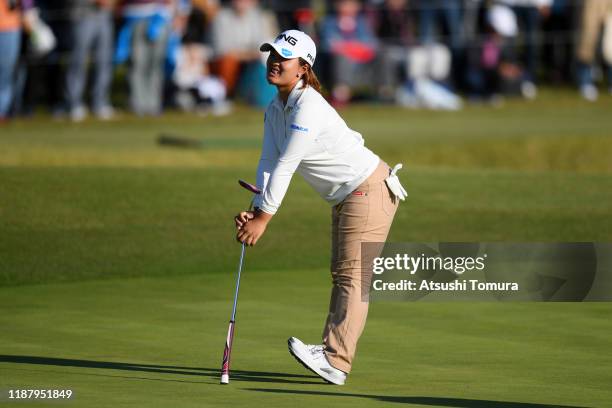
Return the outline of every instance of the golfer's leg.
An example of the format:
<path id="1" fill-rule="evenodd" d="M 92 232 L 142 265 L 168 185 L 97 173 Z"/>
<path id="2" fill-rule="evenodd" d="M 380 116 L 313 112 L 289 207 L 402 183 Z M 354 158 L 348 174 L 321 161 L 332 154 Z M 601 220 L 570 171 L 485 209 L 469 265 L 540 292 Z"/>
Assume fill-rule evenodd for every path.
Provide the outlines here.
<path id="1" fill-rule="evenodd" d="M 334 270 L 338 255 L 337 247 L 339 214 L 341 205 L 332 206 L 331 214 L 332 212 L 331 221 L 331 260 L 330 269 L 332 277 L 332 283 L 335 277 L 335 273 Z M 336 307 L 337 291 L 336 286 L 333 285 L 327 317 L 322 335 L 322 339 L 326 339 L 329 334 L 330 323 L 333 319 L 334 312 Z"/>
<path id="2" fill-rule="evenodd" d="M 351 285 L 349 291 L 349 298 L 346 305 L 347 311 L 346 328 L 343 341 L 346 347 L 346 355 L 351 365 L 355 354 L 358 340 L 363 332 L 365 325 L 369 306 L 368 297 L 369 287 L 371 283 L 372 271 L 368 267 L 362 270 L 361 259 L 361 244 L 365 242 L 374 243 L 384 243 L 388 235 L 399 201 L 392 198 L 392 194 L 383 180 L 389 176 L 389 166 L 382 161 L 378 168 L 368 179 L 367 191 L 369 202 L 367 220 L 362 228 L 357 248 L 358 252 L 357 263 L 350 274 L 355 284 Z M 368 256 L 379 256 L 384 244 L 379 244 L 376 254 L 368 254 Z"/>
<path id="3" fill-rule="evenodd" d="M 370 283 L 370 276 L 362 276 L 361 261 L 361 242 L 385 242 L 398 204 L 393 201 L 384 180 L 389 175 L 389 166 L 382 162 L 377 169 L 357 190 L 364 194 L 349 195 L 340 208 L 336 249 L 337 257 L 332 271 L 333 281 L 332 297 L 329 314 L 323 341 L 326 346 L 326 355 L 333 366 L 345 372 L 350 372 L 358 341 L 363 331 L 367 316 L 369 303 L 362 298 L 362 279 L 365 287 Z"/>
<path id="4" fill-rule="evenodd" d="M 324 332 L 323 343 L 326 347 L 326 355 L 329 361 L 334 367 L 347 373 L 350 371 L 356 345 L 349 343 L 354 340 L 354 336 L 348 335 L 348 330 L 355 331 L 354 327 L 361 327 L 367 315 L 367 303 L 361 302 L 360 269 L 360 240 L 363 227 L 367 222 L 369 199 L 367 195 L 360 196 L 350 195 L 338 207 L 337 233 L 333 250 L 332 277 L 333 284 L 330 303 L 330 309 Z M 358 188 L 361 191 L 365 190 L 365 183 Z"/>

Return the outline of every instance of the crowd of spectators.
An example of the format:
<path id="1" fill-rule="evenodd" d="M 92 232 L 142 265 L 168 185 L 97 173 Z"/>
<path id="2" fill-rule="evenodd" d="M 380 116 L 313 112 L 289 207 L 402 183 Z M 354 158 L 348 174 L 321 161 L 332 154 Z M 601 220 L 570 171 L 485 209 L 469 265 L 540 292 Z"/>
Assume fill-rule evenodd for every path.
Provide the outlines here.
<path id="1" fill-rule="evenodd" d="M 413 107 L 460 109 L 463 99 L 495 102 L 508 96 L 536 99 L 539 84 L 575 84 L 581 96 L 590 101 L 598 100 L 597 80 L 608 77 L 608 91 L 612 93 L 612 0 L 271 0 L 0 0 L 0 121 L 14 115 L 28 115 L 45 106 L 55 116 L 80 121 L 91 115 L 101 119 L 113 119 L 117 105 L 141 116 L 158 115 L 167 107 L 218 115 L 229 113 L 233 99 L 264 108 L 275 95 L 275 89 L 265 81 L 265 57 L 257 47 L 283 30 L 293 28 L 308 32 L 317 42 L 318 56 L 315 68 L 330 101 L 337 107 L 361 98 Z"/>

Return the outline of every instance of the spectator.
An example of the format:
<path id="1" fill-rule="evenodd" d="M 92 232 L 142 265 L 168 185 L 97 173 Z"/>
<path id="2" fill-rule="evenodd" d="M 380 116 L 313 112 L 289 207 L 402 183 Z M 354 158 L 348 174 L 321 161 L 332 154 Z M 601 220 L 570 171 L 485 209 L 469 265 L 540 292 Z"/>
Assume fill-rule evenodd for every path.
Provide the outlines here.
<path id="1" fill-rule="evenodd" d="M 159 115 L 162 110 L 163 82 L 164 78 L 164 61 L 166 56 L 167 44 L 171 24 L 177 4 L 175 0 L 123 0 L 121 4 L 121 13 L 123 17 L 123 24 L 118 36 L 115 58 L 117 62 L 123 62 L 130 57 L 130 70 L 128 75 L 130 88 L 130 107 L 138 115 Z"/>
<path id="2" fill-rule="evenodd" d="M 210 0 L 193 1 L 193 7 L 189 15 L 186 27 L 178 53 L 176 67 L 172 77 L 175 88 L 174 98 L 177 105 L 184 110 L 192 110 L 196 109 L 201 113 L 207 113 L 209 106 L 214 115 L 224 115 L 231 111 L 230 105 L 226 100 L 226 90 L 223 82 L 209 73 L 209 60 L 213 50 L 206 43 L 207 34 L 209 22 L 212 21 L 218 10 L 216 1 Z"/>
<path id="3" fill-rule="evenodd" d="M 113 24 L 111 12 L 114 6 L 115 0 L 73 0 L 69 9 L 68 14 L 71 21 L 72 46 L 66 80 L 67 98 L 70 117 L 73 121 L 81 121 L 86 117 L 87 111 L 83 103 L 83 95 L 87 79 L 87 61 L 90 53 L 93 53 L 94 78 L 93 79 L 91 96 L 92 100 L 92 111 L 97 117 L 104 120 L 111 119 L 115 113 L 109 101 L 109 89 L 112 77 L 113 29 Z"/>
<path id="4" fill-rule="evenodd" d="M 275 87 L 267 83 L 265 76 L 265 66 L 259 51 L 259 45 L 272 39 L 277 31 L 277 23 L 274 15 L 260 8 L 256 0 L 231 0 L 231 7 L 225 7 L 220 10 L 213 22 L 213 47 L 216 59 L 214 63 L 215 72 L 224 82 L 230 95 L 236 94 L 242 97 L 248 102 L 264 109 L 272 99 L 276 93 Z"/>
<path id="5" fill-rule="evenodd" d="M 8 118 L 11 105 L 13 98 L 13 86 L 15 78 L 15 71 L 20 49 L 22 22 L 22 13 L 32 7 L 32 1 L 0 0 L 0 49 L 2 53 L 0 60 L 0 122 L 4 121 Z M 26 29 L 29 28 L 25 19 Z"/>
<path id="6" fill-rule="evenodd" d="M 67 15 L 71 0 L 36 0 L 36 6 L 40 13 L 40 18 L 49 25 L 57 41 L 56 47 L 48 54 L 43 56 L 33 54 L 29 52 L 29 45 L 23 50 L 22 71 L 22 78 L 24 88 L 23 103 L 21 107 L 23 113 L 31 113 L 41 101 L 51 109 L 53 116 L 57 118 L 63 117 L 68 110 L 66 104 L 66 84 L 67 58 L 72 48 L 71 22 Z"/>
<path id="7" fill-rule="evenodd" d="M 26 91 L 30 72 L 34 65 L 39 65 L 48 54 L 56 48 L 57 40 L 49 26 L 41 19 L 39 5 L 43 2 L 39 0 L 36 4 L 37 7 L 29 10 L 27 14 L 23 16 L 24 22 L 28 20 L 31 27 L 33 19 L 36 25 L 43 26 L 43 37 L 48 37 L 41 45 L 39 39 L 41 33 L 34 33 L 33 26 L 28 30 L 23 30 L 21 38 L 20 56 L 15 71 L 15 80 L 13 84 L 13 98 L 11 112 L 15 115 L 20 115 L 30 113 L 29 107 L 24 103 L 28 95 Z M 44 47 L 41 49 L 40 45 Z"/>
<path id="8" fill-rule="evenodd" d="M 553 0 L 549 17 L 545 21 L 543 26 L 544 36 L 544 47 L 543 54 L 547 77 L 553 84 L 557 85 L 563 82 L 568 82 L 572 77 L 572 66 L 575 59 L 575 47 L 573 43 L 576 20 L 576 12 L 580 6 L 575 0 Z"/>
<path id="9" fill-rule="evenodd" d="M 378 76 L 384 82 L 379 91 L 382 100 L 394 100 L 404 107 L 423 107 L 437 109 L 459 109 L 461 100 L 442 85 L 447 83 L 450 71 L 451 58 L 449 49 L 441 43 L 428 43 L 422 46 L 414 39 L 412 11 L 408 9 L 408 0 L 385 0 L 375 15 L 376 29 L 379 39 L 379 67 L 381 72 Z"/>
<path id="10" fill-rule="evenodd" d="M 462 0 L 420 0 L 417 6 L 419 10 L 419 38 L 422 44 L 441 42 L 445 44 L 452 50 L 453 54 L 458 55 L 463 44 L 463 34 L 461 14 L 461 10 Z M 441 37 L 436 38 L 436 26 L 438 26 L 437 33 Z"/>
<path id="11" fill-rule="evenodd" d="M 460 84 L 459 79 L 463 77 L 463 72 L 464 44 L 465 46 L 463 23 L 462 6 L 465 0 L 414 0 L 418 9 L 419 39 L 421 44 L 425 46 L 442 44 L 451 50 L 452 58 L 452 71 L 456 84 Z"/>
<path id="12" fill-rule="evenodd" d="M 368 22 L 361 12 L 361 3 L 356 0 L 335 0 L 334 5 L 336 13 L 325 17 L 321 25 L 321 49 L 330 64 L 330 71 L 332 90 L 332 103 L 336 106 L 341 106 L 349 102 L 355 87 L 363 87 L 371 85 L 374 81 L 374 62 L 377 51 L 377 41 Z"/>
<path id="13" fill-rule="evenodd" d="M 279 0 L 271 0 L 270 3 L 271 8 L 275 11 L 279 26 L 281 31 L 292 29 L 296 29 L 310 34 L 314 32 L 314 12 L 312 8 L 313 0 L 295 0 L 291 1 Z"/>
<path id="14" fill-rule="evenodd" d="M 464 0 L 462 10 L 462 38 L 466 47 L 470 48 L 470 45 L 477 41 L 480 33 L 480 24 L 481 11 L 483 8 L 483 0 Z"/>
<path id="15" fill-rule="evenodd" d="M 550 15 L 551 7 L 553 0 L 497 0 L 498 3 L 510 7 L 516 15 L 519 26 L 522 30 L 525 44 L 523 63 L 525 67 L 525 71 L 521 85 L 521 91 L 524 97 L 531 99 L 535 98 L 537 94 L 536 80 L 539 63 L 540 40 L 542 20 Z"/>
<path id="16" fill-rule="evenodd" d="M 487 13 L 487 19 L 486 33 L 482 42 L 474 51 L 470 60 L 470 67 L 467 80 L 470 97 L 482 97 L 494 103 L 500 102 L 502 94 L 519 93 L 523 75 L 523 70 L 517 62 L 514 52 L 514 42 L 518 34 L 518 25 L 516 16 L 510 7 L 498 4 L 491 7 Z"/>
<path id="17" fill-rule="evenodd" d="M 592 66 L 594 62 L 600 34 L 605 24 L 612 25 L 610 21 L 612 14 L 612 0 L 584 0 L 581 12 L 581 18 L 579 32 L 579 40 L 577 49 L 578 71 L 578 80 L 581 94 L 584 99 L 591 101 L 597 100 L 598 96 L 598 91 L 593 82 Z M 612 44 L 609 44 L 610 38 L 610 33 L 604 36 L 604 56 L 607 67 L 610 92 L 612 94 L 612 53 L 606 51 Z M 612 27 L 608 26 L 605 30 L 610 31 Z"/>
<path id="18" fill-rule="evenodd" d="M 384 100 L 394 99 L 396 88 L 406 80 L 406 64 L 410 47 L 415 46 L 413 17 L 408 8 L 408 0 L 385 0 L 376 10 L 373 17 L 376 33 L 379 40 L 379 66 L 380 72 L 378 76 L 380 81 L 379 96 Z"/>
<path id="19" fill-rule="evenodd" d="M 185 31 L 183 34 L 182 42 L 190 44 L 194 43 L 203 44 L 210 44 L 211 40 L 210 35 L 210 31 L 212 23 L 219 10 L 219 4 L 218 0 L 191 0 L 191 9 L 188 15 Z"/>

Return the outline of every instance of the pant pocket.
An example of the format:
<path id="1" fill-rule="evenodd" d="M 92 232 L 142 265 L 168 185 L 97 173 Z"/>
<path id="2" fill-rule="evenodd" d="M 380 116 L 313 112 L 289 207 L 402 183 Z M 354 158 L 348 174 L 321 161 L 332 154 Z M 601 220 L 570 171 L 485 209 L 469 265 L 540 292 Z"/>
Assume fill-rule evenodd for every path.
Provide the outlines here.
<path id="1" fill-rule="evenodd" d="M 382 211 L 388 216 L 393 215 L 395 210 L 395 202 L 396 198 L 387 185 L 384 181 L 380 183 L 381 195 L 380 193 L 381 199 L 381 203 Z"/>

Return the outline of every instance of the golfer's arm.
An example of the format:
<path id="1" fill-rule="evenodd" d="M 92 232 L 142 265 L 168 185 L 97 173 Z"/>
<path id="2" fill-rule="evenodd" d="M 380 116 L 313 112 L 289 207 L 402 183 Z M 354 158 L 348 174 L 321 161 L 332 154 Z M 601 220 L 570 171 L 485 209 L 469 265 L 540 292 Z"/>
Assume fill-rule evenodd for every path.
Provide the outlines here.
<path id="1" fill-rule="evenodd" d="M 269 174 L 267 182 L 255 206 L 259 208 L 269 215 L 275 214 L 283 201 L 291 180 L 296 170 L 303 159 L 309 154 L 317 149 L 316 140 L 316 136 L 319 132 L 315 118 L 317 118 L 317 111 L 315 107 L 309 106 L 302 108 L 299 112 L 292 120 L 292 130 L 288 135 L 285 130 L 286 137 L 282 147 L 278 151 L 278 158 Z"/>
<path id="2" fill-rule="evenodd" d="M 302 159 L 303 155 L 307 148 L 301 148 L 304 143 L 299 140 L 294 134 L 288 137 L 289 142 L 287 147 L 280 156 L 270 173 L 266 187 L 262 192 L 261 196 L 260 209 L 269 215 L 275 214 L 280 206 L 286 193 L 293 175 Z"/>
<path id="3" fill-rule="evenodd" d="M 258 208 L 256 208 L 254 212 L 254 214 L 255 218 L 264 222 L 267 224 L 273 218 L 273 214 L 269 214 Z"/>
<path id="4" fill-rule="evenodd" d="M 279 153 L 274 143 L 272 133 L 269 122 L 265 120 L 264 127 L 264 134 L 261 154 L 257 169 L 256 178 L 256 185 L 262 192 L 262 194 L 256 195 L 253 203 L 254 207 L 261 207 L 263 199 L 263 194 L 266 190 L 270 175 L 279 157 Z"/>

